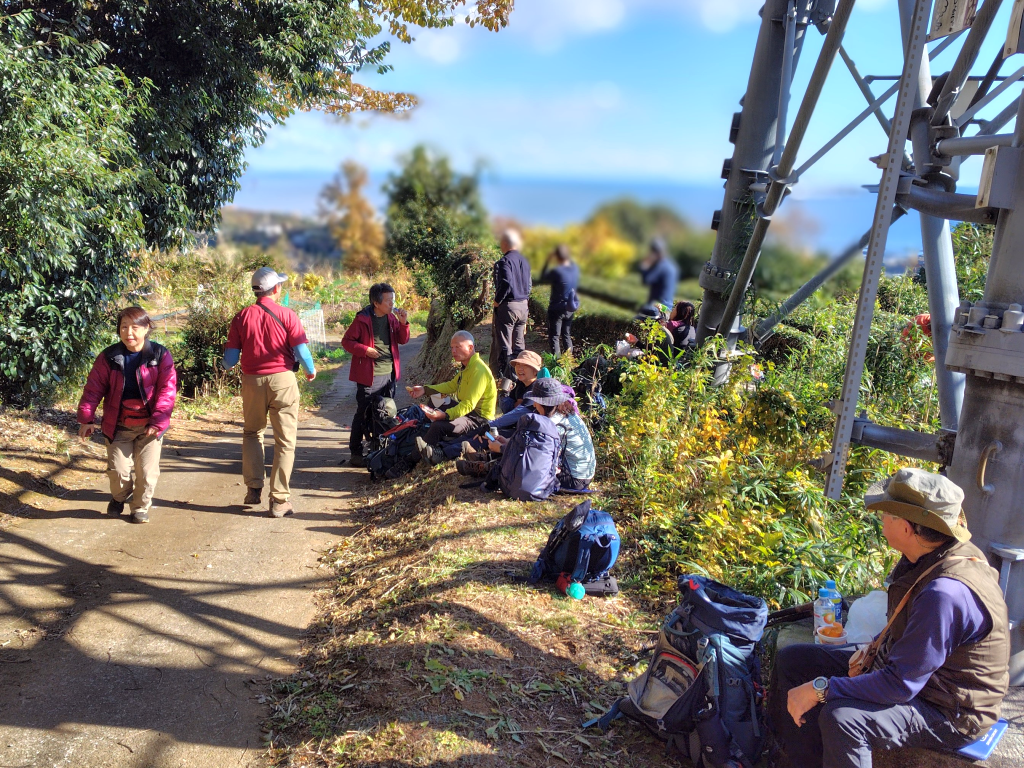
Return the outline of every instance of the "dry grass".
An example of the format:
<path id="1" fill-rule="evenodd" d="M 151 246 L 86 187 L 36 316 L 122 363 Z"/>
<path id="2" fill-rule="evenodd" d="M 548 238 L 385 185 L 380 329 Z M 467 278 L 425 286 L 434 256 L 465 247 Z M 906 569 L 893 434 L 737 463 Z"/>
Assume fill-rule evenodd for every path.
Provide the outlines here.
<path id="1" fill-rule="evenodd" d="M 463 479 L 453 472 L 419 468 L 402 483 L 366 495 L 353 517 L 360 530 L 323 556 L 322 563 L 337 573 L 333 589 L 322 597 L 320 617 L 313 627 L 301 673 L 274 686 L 269 742 L 277 766 L 537 766 L 541 765 L 652 766 L 677 764 L 664 758 L 662 745 L 631 724 L 617 724 L 605 735 L 579 726 L 620 696 L 653 638 L 649 615 L 624 594 L 612 599 L 569 600 L 549 586 L 528 586 L 524 580 L 553 523 L 579 500 L 566 496 L 544 504 L 522 504 L 457 486 Z"/>

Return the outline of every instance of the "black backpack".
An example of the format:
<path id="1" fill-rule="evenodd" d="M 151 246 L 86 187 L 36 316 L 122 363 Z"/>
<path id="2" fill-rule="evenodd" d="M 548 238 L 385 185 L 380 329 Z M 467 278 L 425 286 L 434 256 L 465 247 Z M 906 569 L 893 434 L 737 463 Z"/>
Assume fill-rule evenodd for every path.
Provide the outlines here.
<path id="1" fill-rule="evenodd" d="M 366 457 L 365 465 L 373 480 L 390 479 L 397 479 L 412 470 L 420 458 L 416 446 L 415 437 L 424 436 L 429 428 L 429 424 L 421 409 L 416 405 L 403 409 L 396 417 L 398 424 L 380 435 L 379 440 L 380 446 Z"/>
<path id="2" fill-rule="evenodd" d="M 622 714 L 644 725 L 674 750 L 689 758 L 696 768 L 751 768 L 761 757 L 767 732 L 764 714 L 758 646 L 769 614 L 763 600 L 737 591 L 705 577 L 692 575 L 679 577 L 680 604 L 664 621 L 654 654 L 646 672 L 628 684 L 628 696 L 616 701 L 606 715 L 585 725 L 597 724 L 606 731 L 612 721 Z"/>

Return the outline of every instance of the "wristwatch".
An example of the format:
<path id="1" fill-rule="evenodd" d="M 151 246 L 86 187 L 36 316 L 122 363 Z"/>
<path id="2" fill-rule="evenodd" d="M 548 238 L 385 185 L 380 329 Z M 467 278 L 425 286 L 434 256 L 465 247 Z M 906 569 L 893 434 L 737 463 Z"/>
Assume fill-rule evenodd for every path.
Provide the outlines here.
<path id="1" fill-rule="evenodd" d="M 826 700 L 826 697 L 829 685 L 829 681 L 827 677 L 819 676 L 812 681 L 812 687 L 820 703 L 824 704 Z"/>

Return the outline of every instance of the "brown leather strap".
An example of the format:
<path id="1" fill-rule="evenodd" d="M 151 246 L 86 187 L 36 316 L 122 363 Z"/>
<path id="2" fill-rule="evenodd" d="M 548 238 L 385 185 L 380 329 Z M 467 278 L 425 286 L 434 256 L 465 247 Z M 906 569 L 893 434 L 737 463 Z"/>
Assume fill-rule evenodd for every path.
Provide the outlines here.
<path id="1" fill-rule="evenodd" d="M 941 559 L 925 570 L 915 581 L 905 594 L 893 612 L 882 632 L 878 635 L 868 648 L 868 653 L 874 656 L 884 641 L 895 619 L 907 603 L 914 590 L 917 586 L 927 575 L 944 562 L 948 560 L 957 560 L 961 559 L 979 561 L 978 557 L 954 556 L 953 557 Z"/>

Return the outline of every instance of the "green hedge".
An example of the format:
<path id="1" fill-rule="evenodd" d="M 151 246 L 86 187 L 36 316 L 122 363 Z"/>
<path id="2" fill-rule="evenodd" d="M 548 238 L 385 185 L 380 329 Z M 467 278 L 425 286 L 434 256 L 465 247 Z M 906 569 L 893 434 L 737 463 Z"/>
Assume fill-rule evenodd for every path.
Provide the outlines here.
<path id="1" fill-rule="evenodd" d="M 613 345 L 629 330 L 636 330 L 631 314 L 622 311 L 614 307 L 605 307 L 606 311 L 594 311 L 601 302 L 592 302 L 583 297 L 580 310 L 575 314 L 572 325 L 572 337 L 575 346 L 592 346 L 602 344 Z M 529 302 L 530 315 L 536 326 L 547 331 L 547 313 L 549 298 L 547 289 L 543 289 L 532 293 Z"/>

